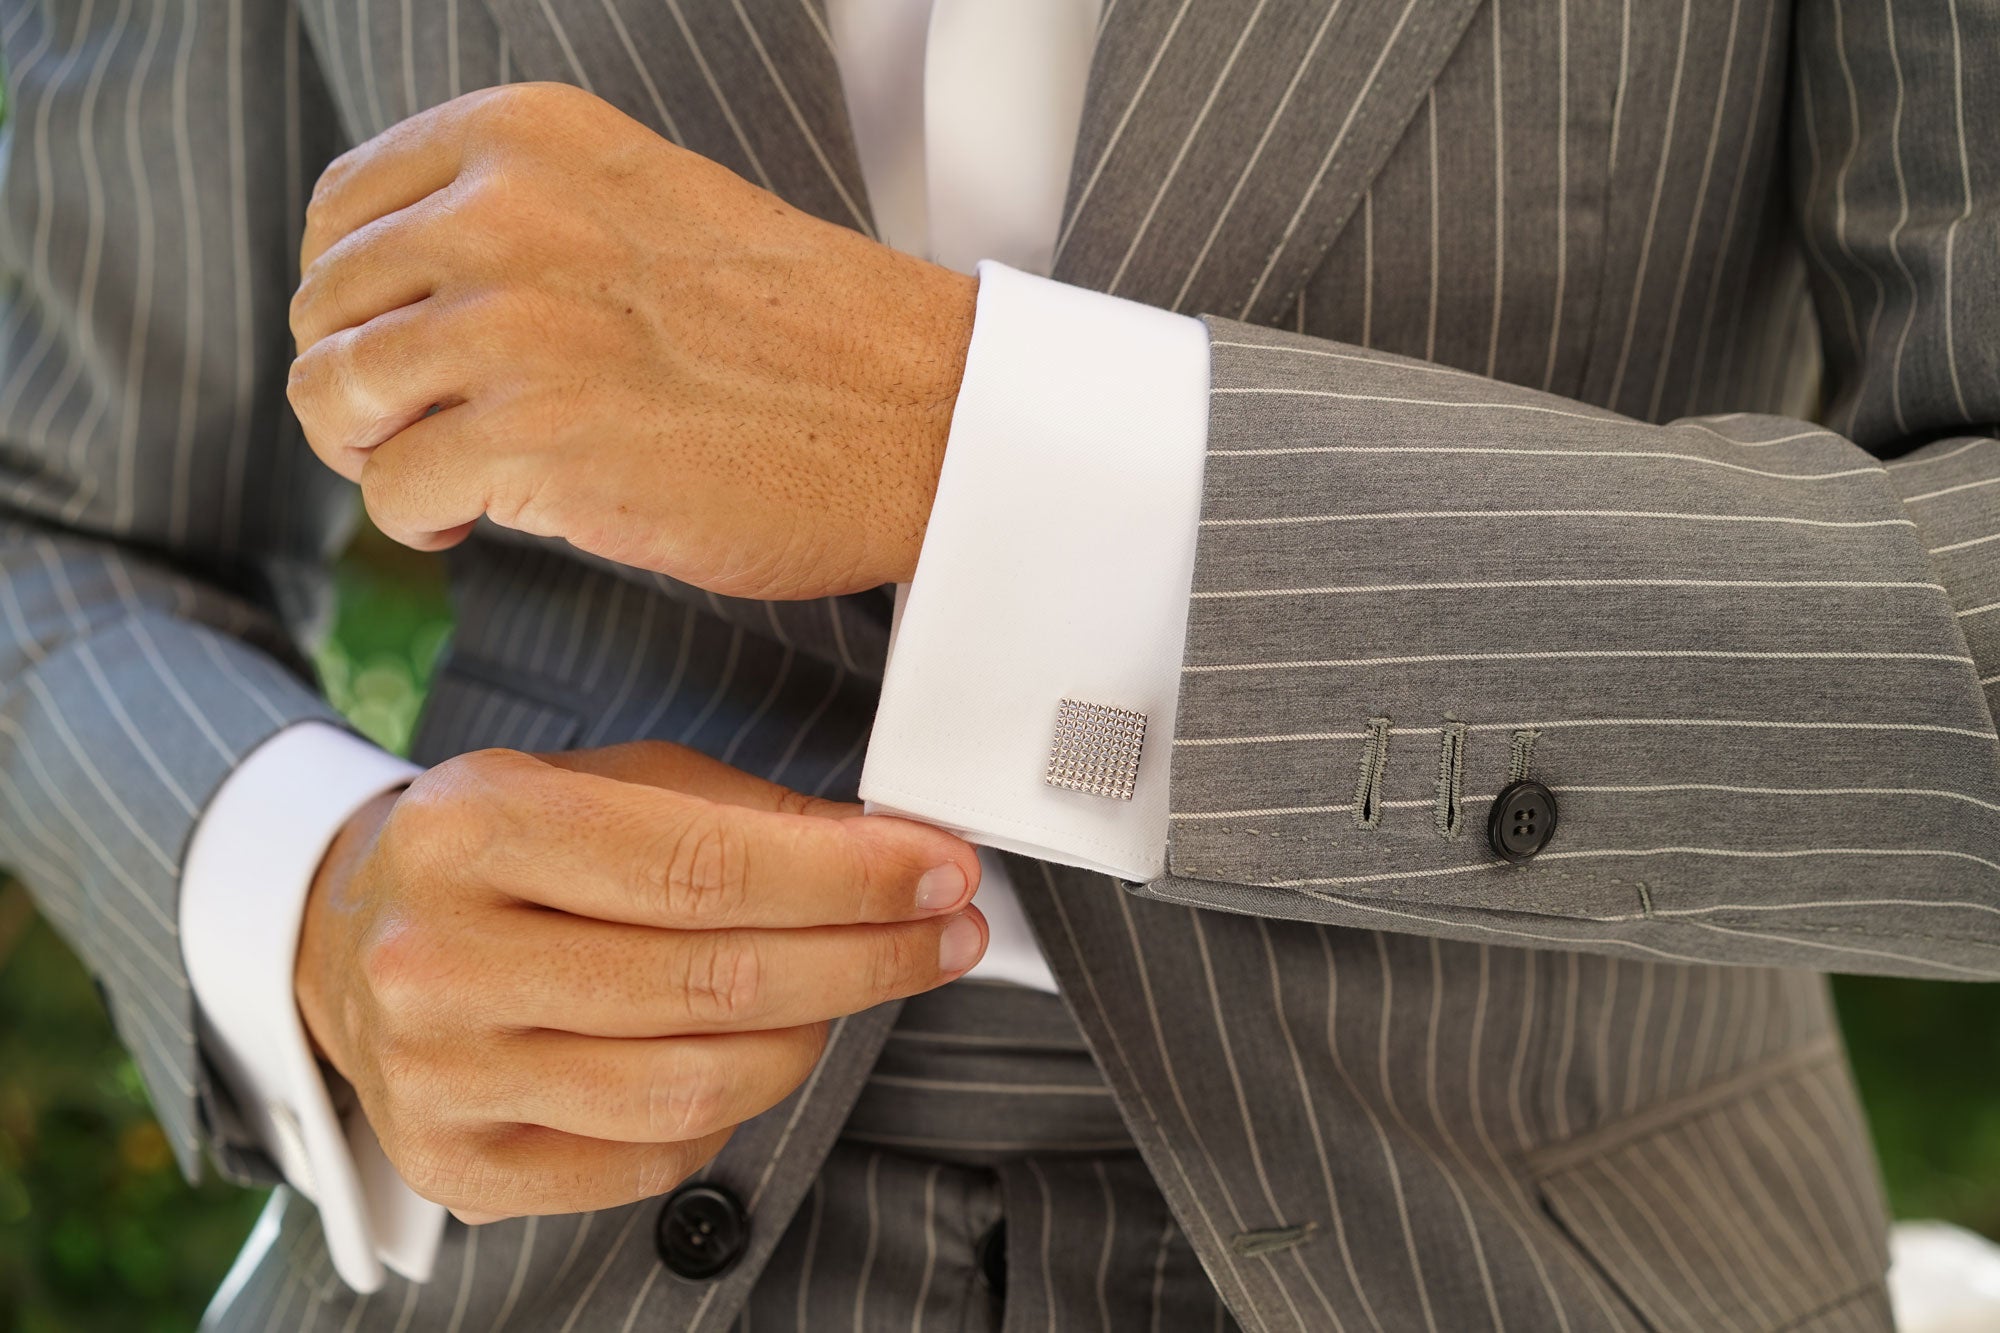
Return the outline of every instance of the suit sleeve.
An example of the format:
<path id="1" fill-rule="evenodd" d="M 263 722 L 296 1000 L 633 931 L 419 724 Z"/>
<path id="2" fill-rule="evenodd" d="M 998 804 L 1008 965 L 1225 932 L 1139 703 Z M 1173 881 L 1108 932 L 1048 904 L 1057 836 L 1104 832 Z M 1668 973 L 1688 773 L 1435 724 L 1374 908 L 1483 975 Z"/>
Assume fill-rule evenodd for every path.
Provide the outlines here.
<path id="1" fill-rule="evenodd" d="M 1965 978 L 2000 978 L 2000 483 L 2000 128 L 2000 18 L 1985 4 L 1865 5 L 1816 0 L 1799 7 L 1793 77 L 1794 203 L 1826 345 L 1831 426 L 1743 414 L 1653 424 L 1443 368 L 1264 329 L 1212 320 L 1212 398 L 1204 499 L 1172 769 L 1168 875 L 1144 891 L 1196 905 L 1522 946 L 1589 949 L 1629 956 Z M 1486 835 L 1494 795 L 1523 776 L 1553 788 L 1560 819 L 1544 850 L 1522 865 L 1500 860 Z"/>
<path id="2" fill-rule="evenodd" d="M 264 741 L 303 719 L 335 720 L 298 653 L 296 636 L 321 610 L 325 564 L 349 522 L 350 500 L 312 464 L 284 401 L 287 319 L 304 193 L 334 147 L 335 127 L 288 5 L 34 4 L 0 2 L 9 96 L 0 165 L 0 796 L 0 855 L 97 978 L 185 1172 L 195 1175 L 204 1138 L 233 1172 L 269 1174 L 206 1066 L 176 923 L 181 867 L 191 831 L 222 780 Z"/>

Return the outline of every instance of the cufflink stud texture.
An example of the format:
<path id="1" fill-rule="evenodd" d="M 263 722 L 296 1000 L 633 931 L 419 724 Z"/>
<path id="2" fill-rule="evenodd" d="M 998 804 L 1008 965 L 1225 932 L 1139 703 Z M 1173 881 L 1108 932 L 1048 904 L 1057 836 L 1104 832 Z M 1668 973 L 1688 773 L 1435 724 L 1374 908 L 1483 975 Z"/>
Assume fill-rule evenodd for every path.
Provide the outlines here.
<path id="1" fill-rule="evenodd" d="M 1060 700 L 1045 778 L 1047 786 L 1127 802 L 1133 798 L 1147 724 L 1145 713 L 1067 698 Z"/>

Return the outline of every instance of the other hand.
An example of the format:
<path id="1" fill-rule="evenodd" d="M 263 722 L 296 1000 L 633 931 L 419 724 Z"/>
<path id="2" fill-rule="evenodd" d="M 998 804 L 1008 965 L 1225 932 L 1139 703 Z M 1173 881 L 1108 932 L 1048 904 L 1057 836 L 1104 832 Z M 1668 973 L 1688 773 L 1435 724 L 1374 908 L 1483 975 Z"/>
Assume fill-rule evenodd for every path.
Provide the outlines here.
<path id="1" fill-rule="evenodd" d="M 356 814 L 333 845 L 309 895 L 295 978 L 296 997 L 313 1041 L 354 1088 L 388 1156 L 412 1188 L 470 1221 L 607 1208 L 665 1192 L 710 1160 L 738 1124 L 783 1100 L 815 1066 L 831 1019 L 934 987 L 966 971 L 986 948 L 985 921 L 968 903 L 980 873 L 973 848 L 941 830 L 799 795 L 675 745 L 647 742 L 542 756 L 495 750 L 456 757 Z"/>
<path id="2" fill-rule="evenodd" d="M 288 391 L 315 452 L 361 486 L 373 520 L 394 538 L 426 550 L 454 545 L 480 517 L 726 594 L 788 599 L 853 591 L 911 577 L 929 514 L 971 330 L 976 282 L 802 213 L 709 160 L 679 148 L 592 95 L 563 84 L 529 84 L 482 90 L 414 116 L 332 162 L 312 194 L 291 321 L 299 352 Z"/>

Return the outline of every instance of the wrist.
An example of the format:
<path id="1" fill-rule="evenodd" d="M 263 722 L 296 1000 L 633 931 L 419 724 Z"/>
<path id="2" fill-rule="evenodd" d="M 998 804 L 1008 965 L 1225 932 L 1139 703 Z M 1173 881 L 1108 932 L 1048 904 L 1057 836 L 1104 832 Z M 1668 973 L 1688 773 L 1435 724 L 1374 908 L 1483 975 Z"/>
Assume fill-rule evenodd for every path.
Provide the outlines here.
<path id="1" fill-rule="evenodd" d="M 355 811 L 337 834 L 315 872 L 302 917 L 293 981 L 295 998 L 313 1055 L 351 1079 L 345 1036 L 352 1026 L 349 1008 L 355 989 L 340 982 L 347 961 L 355 957 L 355 942 L 349 937 L 361 905 L 351 890 L 355 877 L 401 793 L 401 788 L 378 795 Z"/>
<path id="2" fill-rule="evenodd" d="M 908 498 L 905 508 L 891 518 L 884 534 L 888 539 L 883 582 L 908 582 L 914 575 L 938 485 L 971 340 L 978 287 L 977 278 L 935 265 L 924 264 L 923 296 L 918 304 L 906 382 L 913 387 L 906 411 L 907 431 L 905 457 L 915 485 L 897 491 Z"/>

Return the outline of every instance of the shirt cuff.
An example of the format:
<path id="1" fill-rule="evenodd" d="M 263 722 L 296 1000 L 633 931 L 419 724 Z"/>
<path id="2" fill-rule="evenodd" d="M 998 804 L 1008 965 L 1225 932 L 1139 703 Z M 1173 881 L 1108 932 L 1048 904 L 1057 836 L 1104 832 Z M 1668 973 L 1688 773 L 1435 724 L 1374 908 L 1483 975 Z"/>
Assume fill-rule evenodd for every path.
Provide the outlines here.
<path id="1" fill-rule="evenodd" d="M 317 1204 L 334 1268 L 349 1286 L 363 1293 L 380 1288 L 384 1264 L 416 1282 L 428 1279 L 442 1232 L 444 1210 L 411 1192 L 389 1164 L 359 1108 L 337 1115 L 295 1003 L 293 976 L 305 900 L 324 854 L 347 819 L 367 801 L 408 782 L 421 770 L 332 725 L 308 720 L 282 731 L 254 751 L 224 781 L 194 829 L 183 870 L 179 914 L 182 949 L 203 1022 L 205 1052 L 235 1098 L 244 1119 L 294 1188 Z"/>
<path id="2" fill-rule="evenodd" d="M 974 328 L 935 500 L 914 580 L 899 596 L 886 671 L 859 792 L 873 809 L 925 819 L 986 845 L 1144 881 L 1164 873 L 1172 744 L 1202 490 L 1208 411 L 1209 346 L 1200 321 L 1025 274 L 990 261 L 982 262 Z M 1144 714 L 1144 741 L 1129 801 L 1060 789 L 1045 782 L 1060 706 L 1065 699 Z"/>

